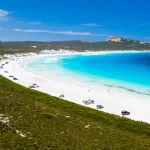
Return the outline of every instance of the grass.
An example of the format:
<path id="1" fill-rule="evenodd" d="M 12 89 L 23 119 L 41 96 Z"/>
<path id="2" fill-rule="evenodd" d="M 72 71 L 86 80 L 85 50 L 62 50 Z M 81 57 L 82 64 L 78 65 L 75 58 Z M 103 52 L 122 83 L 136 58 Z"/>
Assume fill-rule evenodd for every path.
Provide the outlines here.
<path id="1" fill-rule="evenodd" d="M 48 119 L 52 118 L 56 118 L 56 115 L 52 113 L 42 113 L 40 116 L 43 118 L 48 118 Z"/>
<path id="2" fill-rule="evenodd" d="M 21 150 L 25 149 L 30 150 L 71 150 L 150 150 L 150 125 L 146 123 L 131 120 L 121 117 L 115 115 L 111 115 L 106 113 L 82 106 L 51 96 L 47 94 L 29 89 L 19 85 L 1 76 L 0 77 L 0 113 L 9 118 L 9 123 L 2 123 L 0 120 L 0 150 Z M 25 136 L 23 137 L 19 134 L 21 133 Z"/>

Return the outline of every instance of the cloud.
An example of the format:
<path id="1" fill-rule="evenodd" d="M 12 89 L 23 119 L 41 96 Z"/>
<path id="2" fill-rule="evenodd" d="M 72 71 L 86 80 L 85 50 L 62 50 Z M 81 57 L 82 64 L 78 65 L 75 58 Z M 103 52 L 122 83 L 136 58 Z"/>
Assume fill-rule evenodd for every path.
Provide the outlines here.
<path id="1" fill-rule="evenodd" d="M 89 23 L 87 24 L 81 24 L 84 26 L 95 27 L 100 26 L 98 24 L 94 23 Z"/>
<path id="2" fill-rule="evenodd" d="M 40 22 L 30 22 L 27 24 L 34 24 L 38 25 L 39 24 L 43 24 Z M 23 21 L 18 21 L 17 23 L 21 24 L 25 23 Z"/>
<path id="3" fill-rule="evenodd" d="M 50 31 L 50 33 L 58 34 L 62 34 L 73 35 L 91 35 L 91 33 L 89 32 L 80 32 L 66 31 Z"/>
<path id="4" fill-rule="evenodd" d="M 56 31 L 42 30 L 38 30 L 26 29 L 28 30 L 22 29 L 14 29 L 13 31 L 21 32 L 34 33 L 44 33 L 59 34 L 72 35 L 87 36 L 106 36 L 107 37 L 112 35 L 104 34 L 95 34 L 88 32 L 80 32 L 66 31 Z"/>
<path id="5" fill-rule="evenodd" d="M 8 19 L 7 15 L 8 17 L 8 14 L 10 14 L 10 12 L 0 9 L 0 20 L 7 20 Z"/>
<path id="6" fill-rule="evenodd" d="M 40 22 L 29 22 L 31 23 L 27 23 L 30 24 L 43 24 Z"/>
<path id="7" fill-rule="evenodd" d="M 35 30 L 27 29 L 29 30 L 19 29 L 14 29 L 14 31 L 21 32 L 25 32 L 38 33 L 50 33 L 50 31 L 46 30 Z"/>
<path id="8" fill-rule="evenodd" d="M 3 30 L 8 31 L 8 29 L 4 28 L 0 28 L 0 30 Z"/>
<path id="9" fill-rule="evenodd" d="M 80 32 L 66 31 L 56 31 L 42 30 L 35 30 L 27 29 L 29 30 L 19 29 L 14 29 L 14 31 L 21 32 L 25 32 L 38 33 L 47 33 L 60 34 L 74 35 L 93 35 L 89 32 Z"/>

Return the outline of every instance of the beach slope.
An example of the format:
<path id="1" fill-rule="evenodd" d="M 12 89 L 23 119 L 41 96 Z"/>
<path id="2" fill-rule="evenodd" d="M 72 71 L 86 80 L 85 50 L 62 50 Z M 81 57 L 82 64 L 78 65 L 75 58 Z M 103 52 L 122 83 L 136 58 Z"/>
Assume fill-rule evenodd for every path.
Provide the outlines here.
<path id="1" fill-rule="evenodd" d="M 112 115 L 99 111 L 86 107 L 64 100 L 33 90 L 27 88 L 19 85 L 5 78 L 0 75 L 0 132 L 0 149 L 38 149 L 42 150 L 49 149 L 72 149 L 70 150 L 84 149 L 88 150 L 95 149 L 109 149 L 113 150 L 120 149 L 128 150 L 130 149 L 135 150 L 139 149 L 144 150 L 149 150 L 150 144 L 150 128 L 149 124 L 139 122 L 124 118 L 120 118 L 119 116 Z"/>

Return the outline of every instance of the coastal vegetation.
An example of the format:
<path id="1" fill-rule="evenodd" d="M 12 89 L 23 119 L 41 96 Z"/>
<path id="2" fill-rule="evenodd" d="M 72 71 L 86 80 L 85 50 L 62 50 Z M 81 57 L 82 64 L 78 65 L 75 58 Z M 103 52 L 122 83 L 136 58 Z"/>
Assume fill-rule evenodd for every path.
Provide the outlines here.
<path id="1" fill-rule="evenodd" d="M 53 149 L 62 150 L 150 150 L 150 125 L 146 123 L 135 121 L 122 117 L 106 113 L 86 107 L 64 100 L 52 96 L 41 92 L 24 87 L 13 82 L 0 75 L 0 150 L 13 150 L 11 149 L 20 150 L 24 149 L 49 150 Z"/>
<path id="2" fill-rule="evenodd" d="M 19 50 L 27 52 L 30 51 L 37 51 L 47 49 L 56 49 L 54 50 L 65 49 L 70 50 L 83 51 L 88 50 L 92 51 L 109 50 L 109 51 L 114 50 L 150 50 L 150 43 L 146 42 L 139 41 L 135 40 L 131 40 L 123 38 L 116 37 L 112 37 L 105 41 L 95 42 L 79 40 L 81 41 L 61 41 L 45 42 L 31 41 L 13 42 L 0 42 L 0 51 L 3 50 L 11 50 L 9 51 L 15 50 Z"/>
<path id="3" fill-rule="evenodd" d="M 10 54 L 11 55 L 19 53 L 24 53 L 31 52 L 35 52 L 37 51 L 29 50 L 29 51 L 18 49 L 0 49 L 0 57 L 1 55 Z"/>

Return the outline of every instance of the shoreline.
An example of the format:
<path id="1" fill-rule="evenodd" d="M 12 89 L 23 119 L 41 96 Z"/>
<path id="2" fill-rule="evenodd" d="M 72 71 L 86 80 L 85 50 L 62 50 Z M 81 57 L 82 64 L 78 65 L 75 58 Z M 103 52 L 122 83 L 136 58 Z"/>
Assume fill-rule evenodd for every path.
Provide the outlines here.
<path id="1" fill-rule="evenodd" d="M 56 54 L 46 54 L 31 56 L 32 57 L 28 56 L 25 59 L 23 55 L 18 59 L 20 60 L 14 61 L 10 60 L 9 64 L 5 65 L 3 72 L 1 68 L 0 73 L 0 74 L 10 79 L 9 76 L 10 74 L 15 76 L 20 80 L 16 80 L 15 82 L 27 87 L 28 87 L 32 84 L 35 83 L 40 86 L 37 90 L 57 97 L 62 94 L 64 94 L 65 98 L 63 99 L 82 105 L 90 107 L 96 109 L 96 105 L 103 105 L 105 109 L 102 109 L 102 111 L 121 116 L 121 110 L 127 110 L 131 112 L 131 115 L 126 117 L 128 118 L 140 121 L 142 121 L 150 123 L 150 111 L 148 106 L 150 106 L 150 96 L 137 93 L 129 91 L 125 91 L 124 89 L 119 89 L 112 87 L 107 87 L 103 85 L 98 89 L 93 89 L 89 91 L 91 92 L 88 91 L 88 87 L 76 85 L 73 85 L 64 81 L 63 82 L 59 80 L 55 79 L 55 80 L 44 77 L 29 71 L 30 70 L 23 68 L 22 64 L 20 63 L 26 59 L 31 59 L 36 57 L 47 56 L 51 56 L 58 55 L 60 56 L 65 55 L 86 54 L 90 55 L 91 52 L 87 52 L 85 53 L 70 53 L 64 54 L 66 53 Z M 84 100 L 88 100 L 89 99 L 94 99 L 96 103 L 88 105 L 84 105 L 82 101 Z M 97 54 L 104 53 L 102 54 L 110 53 L 106 51 L 107 52 L 97 52 Z M 4 73 L 5 69 L 9 72 L 8 74 Z"/>

